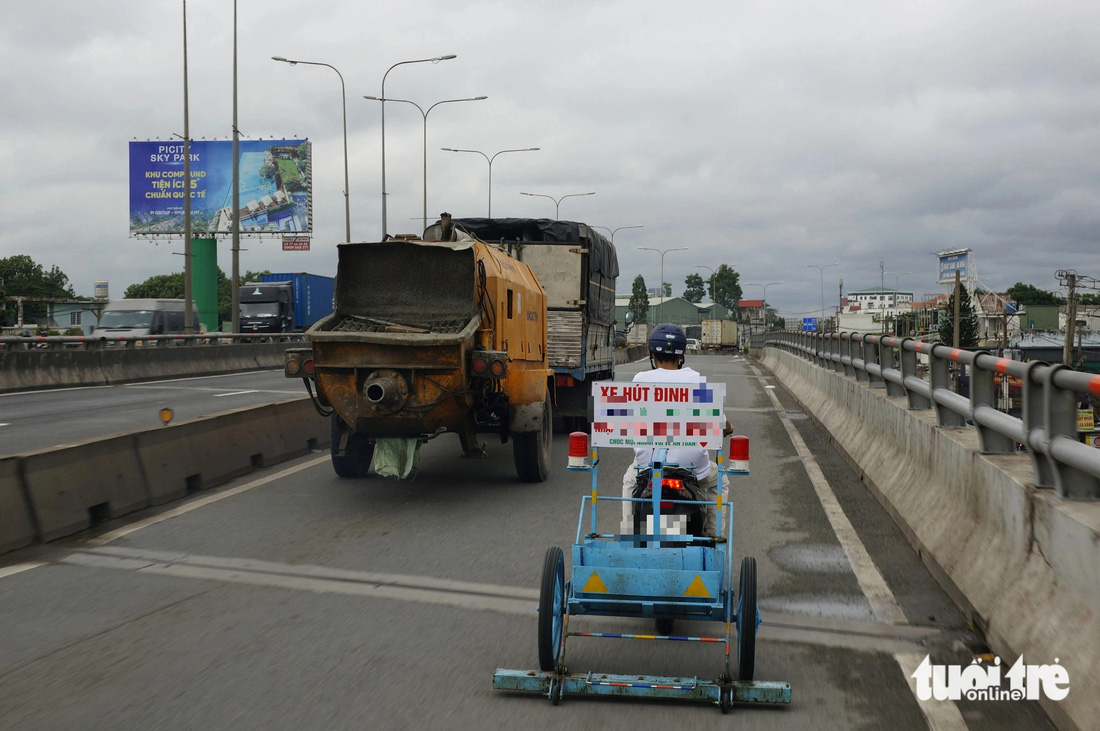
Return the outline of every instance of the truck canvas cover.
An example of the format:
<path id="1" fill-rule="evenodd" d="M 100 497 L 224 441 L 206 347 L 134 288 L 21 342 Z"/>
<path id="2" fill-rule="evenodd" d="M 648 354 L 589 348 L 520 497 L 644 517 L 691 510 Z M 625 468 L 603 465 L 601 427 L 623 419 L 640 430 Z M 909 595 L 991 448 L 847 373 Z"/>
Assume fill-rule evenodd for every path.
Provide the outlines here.
<path id="1" fill-rule="evenodd" d="M 588 266 L 587 315 L 590 323 L 609 325 L 614 321 L 614 284 L 619 272 L 616 252 L 610 241 L 583 223 L 545 219 L 504 218 L 462 218 L 453 220 L 454 225 L 486 243 L 511 243 L 538 242 L 583 245 L 588 248 Z"/>

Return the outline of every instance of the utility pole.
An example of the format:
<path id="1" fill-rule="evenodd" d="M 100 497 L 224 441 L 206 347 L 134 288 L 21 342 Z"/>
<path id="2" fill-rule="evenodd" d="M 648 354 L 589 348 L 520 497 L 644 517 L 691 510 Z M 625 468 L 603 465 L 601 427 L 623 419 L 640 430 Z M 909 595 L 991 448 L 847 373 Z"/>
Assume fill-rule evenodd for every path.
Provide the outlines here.
<path id="1" fill-rule="evenodd" d="M 958 349 L 960 346 L 960 300 L 961 284 L 960 273 L 957 269 L 955 272 L 954 292 L 953 333 L 953 348 Z"/>
<path id="2" fill-rule="evenodd" d="M 1075 328 L 1076 319 L 1077 299 L 1076 295 L 1077 275 L 1076 270 L 1062 270 L 1056 273 L 1060 280 L 1064 280 L 1068 288 L 1067 303 L 1067 311 L 1062 363 L 1068 367 L 1072 365 L 1073 332 Z"/>

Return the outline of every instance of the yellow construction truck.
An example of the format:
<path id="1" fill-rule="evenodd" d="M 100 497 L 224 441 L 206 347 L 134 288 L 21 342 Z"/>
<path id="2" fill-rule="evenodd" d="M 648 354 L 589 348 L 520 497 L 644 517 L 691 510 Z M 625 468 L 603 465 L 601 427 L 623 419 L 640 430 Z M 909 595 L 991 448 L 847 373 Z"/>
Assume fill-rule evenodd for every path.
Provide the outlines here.
<path id="1" fill-rule="evenodd" d="M 305 332 L 310 347 L 287 350 L 284 375 L 302 379 L 321 413 L 332 417 L 332 465 L 340 477 L 364 477 L 374 457 L 375 472 L 405 478 L 415 469 L 420 445 L 445 433 L 457 433 L 465 456 L 484 455 L 478 434 L 492 433 L 511 443 L 518 477 L 534 483 L 545 480 L 550 467 L 554 378 L 547 362 L 547 295 L 528 266 L 509 255 L 506 248 L 487 244 L 454 228 L 446 215 L 422 237 L 402 235 L 377 243 L 339 244 L 334 311 Z"/>

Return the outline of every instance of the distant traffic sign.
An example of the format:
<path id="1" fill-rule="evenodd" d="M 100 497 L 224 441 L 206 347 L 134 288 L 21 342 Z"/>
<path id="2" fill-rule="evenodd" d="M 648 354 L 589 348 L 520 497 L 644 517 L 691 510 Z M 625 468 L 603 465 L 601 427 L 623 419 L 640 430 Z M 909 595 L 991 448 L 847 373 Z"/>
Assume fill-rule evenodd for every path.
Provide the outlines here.
<path id="1" fill-rule="evenodd" d="M 812 317 L 807 317 L 802 319 L 802 331 L 818 331 L 818 318 Z"/>

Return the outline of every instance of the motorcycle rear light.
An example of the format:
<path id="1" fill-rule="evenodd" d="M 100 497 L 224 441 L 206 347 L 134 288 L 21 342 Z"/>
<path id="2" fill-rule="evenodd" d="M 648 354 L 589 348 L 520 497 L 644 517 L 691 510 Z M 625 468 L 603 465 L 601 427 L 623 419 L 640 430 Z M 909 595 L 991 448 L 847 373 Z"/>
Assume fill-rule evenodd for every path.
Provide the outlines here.
<path id="1" fill-rule="evenodd" d="M 669 489 L 678 491 L 682 491 L 684 488 L 682 479 L 670 478 L 662 479 L 662 489 Z"/>
<path id="2" fill-rule="evenodd" d="M 671 510 L 674 504 L 669 501 L 660 501 L 660 510 Z"/>

